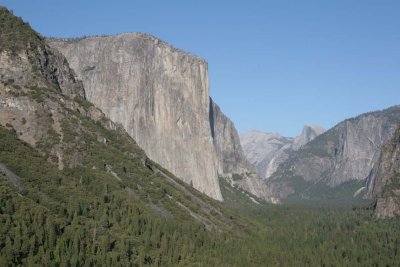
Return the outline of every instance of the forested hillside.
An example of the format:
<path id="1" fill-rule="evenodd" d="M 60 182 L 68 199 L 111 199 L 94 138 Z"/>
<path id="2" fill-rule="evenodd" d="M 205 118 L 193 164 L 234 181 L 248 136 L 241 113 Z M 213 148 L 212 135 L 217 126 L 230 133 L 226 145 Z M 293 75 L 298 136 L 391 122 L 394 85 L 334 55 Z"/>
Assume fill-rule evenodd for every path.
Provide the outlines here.
<path id="1" fill-rule="evenodd" d="M 222 210 L 215 201 L 186 186 L 167 171 L 151 161 L 122 128 L 108 120 L 101 112 L 83 98 L 81 84 L 76 80 L 65 59 L 60 54 L 48 47 L 40 36 L 21 20 L 2 7 L 0 11 L 0 60 L 2 67 L 0 71 L 0 127 L 1 200 L 1 219 L 0 254 L 4 265 L 26 265 L 41 264 L 66 266 L 98 265 L 123 266 L 149 264 L 161 265 L 178 264 L 187 265 L 191 263 L 209 261 L 211 265 L 219 263 L 224 252 L 217 247 L 224 245 L 225 235 L 235 233 L 242 235 L 241 223 Z"/>
<path id="2" fill-rule="evenodd" d="M 368 205 L 362 207 L 302 206 L 272 206 L 220 179 L 221 188 L 225 202 L 218 202 L 186 185 L 160 166 L 151 161 L 123 129 L 106 118 L 103 113 L 84 98 L 82 85 L 76 80 L 65 59 L 45 44 L 42 38 L 20 19 L 14 16 L 5 8 L 0 8 L 0 266 L 397 266 L 400 261 L 400 245 L 399 218 L 377 222 Z"/>

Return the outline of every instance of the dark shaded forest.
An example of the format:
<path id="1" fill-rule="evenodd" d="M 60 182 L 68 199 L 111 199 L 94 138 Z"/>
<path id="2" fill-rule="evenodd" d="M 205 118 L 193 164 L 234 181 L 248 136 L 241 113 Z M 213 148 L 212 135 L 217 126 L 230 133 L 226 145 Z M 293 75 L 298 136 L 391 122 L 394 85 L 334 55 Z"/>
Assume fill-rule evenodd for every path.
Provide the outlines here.
<path id="1" fill-rule="evenodd" d="M 12 131 L 1 128 L 0 161 L 6 164 L 16 174 L 21 177 L 23 186 L 20 190 L 11 185 L 3 178 L 0 184 L 0 260 L 2 266 L 97 266 L 101 265 L 112 266 L 317 266 L 396 266 L 400 262 L 399 249 L 399 219 L 376 221 L 370 208 L 313 206 L 260 206 L 250 202 L 238 189 L 228 190 L 227 184 L 221 179 L 222 187 L 226 201 L 221 208 L 226 210 L 235 226 L 231 228 L 206 229 L 204 225 L 177 212 L 165 217 L 151 210 L 141 201 L 135 201 L 118 186 L 101 177 L 84 178 L 82 170 L 60 172 L 27 145 L 19 140 Z M 154 198 L 168 189 L 161 187 L 154 191 L 142 190 Z M 169 210 L 168 202 L 160 200 Z M 141 182 L 143 186 L 152 179 Z"/>
<path id="2" fill-rule="evenodd" d="M 376 221 L 370 205 L 360 204 L 356 206 L 308 205 L 270 205 L 258 200 L 261 204 L 254 204 L 239 188 L 233 188 L 221 177 L 220 182 L 225 201 L 220 203 L 196 191 L 147 158 L 145 154 L 127 134 L 119 129 L 111 130 L 106 127 L 107 121 L 93 121 L 85 115 L 91 107 L 90 103 L 80 98 L 71 99 L 50 88 L 14 85 L 14 79 L 0 82 L 7 96 L 54 107 L 54 115 L 67 114 L 60 122 L 60 133 L 54 130 L 52 113 L 34 113 L 43 122 L 44 136 L 34 147 L 20 140 L 19 134 L 10 123 L 0 127 L 0 266 L 396 266 L 400 265 L 399 245 L 400 239 L 400 219 Z M 27 49 L 45 48 L 41 38 L 28 25 L 4 8 L 0 8 L 0 51 L 10 51 L 12 57 L 18 57 L 18 53 Z M 57 165 L 52 155 L 54 147 L 58 147 L 66 163 L 63 169 Z M 63 103 L 73 102 L 77 109 L 72 110 Z M 37 76 L 41 74 L 35 60 L 31 65 L 36 67 Z M 26 118 L 21 118 L 21 124 L 26 123 Z"/>

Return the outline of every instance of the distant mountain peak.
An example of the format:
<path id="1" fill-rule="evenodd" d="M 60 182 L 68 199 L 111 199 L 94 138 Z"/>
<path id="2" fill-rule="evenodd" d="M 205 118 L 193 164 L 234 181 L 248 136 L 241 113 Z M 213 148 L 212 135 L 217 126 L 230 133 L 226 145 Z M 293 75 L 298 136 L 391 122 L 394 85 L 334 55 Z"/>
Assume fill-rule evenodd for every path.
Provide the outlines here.
<path id="1" fill-rule="evenodd" d="M 259 174 L 264 178 L 269 178 L 276 170 L 280 163 L 287 159 L 290 153 L 299 149 L 325 131 L 326 130 L 317 125 L 305 125 L 300 135 L 294 138 L 281 136 L 279 133 L 272 133 L 253 130 L 246 132 L 240 135 L 241 143 L 246 156 L 249 161 L 254 164 Z"/>
<path id="2" fill-rule="evenodd" d="M 303 129 L 301 134 L 295 138 L 292 147 L 294 151 L 299 150 L 300 148 L 314 139 L 319 135 L 324 133 L 326 130 L 323 128 L 317 125 L 304 125 Z"/>
<path id="3" fill-rule="evenodd" d="M 355 194 L 368 180 L 373 182 L 375 178 L 375 173 L 374 167 L 378 161 L 382 145 L 393 136 L 396 128 L 400 121 L 400 109 L 397 105 L 384 110 L 365 113 L 353 118 L 346 119 L 308 143 L 297 151 L 293 152 L 291 156 L 280 165 L 272 177 L 268 180 L 268 184 L 279 198 L 285 198 L 292 194 L 291 198 L 298 198 L 318 201 L 339 198 L 346 198 L 352 202 Z M 307 134 L 313 135 L 313 131 L 305 130 L 306 134 L 298 139 L 304 141 L 308 138 Z"/>

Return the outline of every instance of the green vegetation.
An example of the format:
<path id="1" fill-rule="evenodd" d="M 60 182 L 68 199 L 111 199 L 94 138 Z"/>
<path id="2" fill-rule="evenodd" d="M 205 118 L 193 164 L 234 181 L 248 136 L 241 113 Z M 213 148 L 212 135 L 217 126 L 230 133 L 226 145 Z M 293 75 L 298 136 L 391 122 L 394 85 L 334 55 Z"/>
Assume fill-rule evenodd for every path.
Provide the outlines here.
<path id="1" fill-rule="evenodd" d="M 253 253 L 265 261 L 263 266 L 398 266 L 400 259 L 400 231 L 398 227 L 400 218 L 383 221 L 376 220 L 369 205 L 340 205 L 309 203 L 287 204 L 276 206 L 266 204 L 262 205 L 254 205 L 249 199 L 244 197 L 240 190 L 234 190 L 225 182 L 221 179 L 221 187 L 224 198 L 228 201 L 223 204 L 227 209 L 233 209 L 237 211 L 237 216 L 245 216 L 251 222 L 249 234 L 244 244 L 250 247 Z"/>
<path id="2" fill-rule="evenodd" d="M 90 107 L 95 106 L 93 104 L 82 97 L 80 96 L 76 96 L 75 98 L 74 96 L 74 101 L 76 102 L 85 109 L 88 110 Z"/>
<path id="3" fill-rule="evenodd" d="M 239 190 L 232 188 L 221 180 L 221 186 L 226 202 L 221 205 L 225 210 L 224 214 L 237 226 L 230 227 L 219 225 L 220 232 L 216 230 L 208 230 L 182 210 L 178 211 L 168 194 L 188 206 L 190 201 L 181 192 L 141 165 L 132 155 L 140 156 L 140 151 L 127 150 L 123 153 L 100 143 L 92 149 L 104 148 L 95 154 L 88 150 L 91 155 L 82 166 L 60 171 L 33 149 L 18 139 L 12 131 L 0 127 L 0 161 L 21 177 L 23 189 L 14 188 L 4 179 L 0 179 L 0 266 L 30 265 L 69 266 L 105 265 L 112 266 L 341 266 L 395 266 L 400 260 L 400 242 L 399 219 L 384 221 L 374 221 L 371 209 L 364 208 L 338 207 L 256 205 Z M 113 165 L 113 169 L 123 178 L 123 184 L 103 170 L 103 162 Z M 126 145 L 123 136 L 116 134 L 108 136 L 113 146 Z M 164 215 L 149 208 L 148 201 L 169 211 Z M 206 197 L 198 195 L 206 202 L 217 207 L 216 203 Z M 132 153 L 130 161 L 122 155 Z M 133 195 L 126 192 L 127 187 L 132 189 Z M 94 164 L 95 169 L 84 166 Z M 196 209 L 201 214 L 201 207 Z"/>
<path id="4" fill-rule="evenodd" d="M 146 265 L 155 266 L 178 265 L 185 266 L 196 263 L 203 263 L 213 266 L 231 262 L 228 251 L 224 252 L 225 246 L 233 250 L 237 244 L 229 240 L 229 225 L 225 226 L 210 216 L 209 220 L 225 233 L 208 232 L 203 224 L 193 219 L 186 211 L 174 203 L 178 201 L 204 217 L 200 207 L 162 178 L 141 165 L 139 157 L 143 154 L 140 150 L 134 151 L 134 146 L 127 146 L 123 137 L 115 133 L 109 136 L 111 145 L 107 147 L 103 144 L 85 147 L 88 156 L 83 165 L 61 171 L 47 161 L 35 150 L 18 139 L 14 132 L 0 127 L 0 161 L 21 178 L 22 184 L 21 190 L 12 187 L 3 177 L 0 181 L 0 260 L 1 266 L 29 265 L 82 266 L 88 265 L 129 266 L 139 266 Z M 103 163 L 110 164 L 124 181 L 120 182 L 104 170 Z M 191 190 L 209 205 L 217 203 Z M 121 150 L 115 150 L 119 143 L 125 146 L 125 153 Z M 148 207 L 159 207 L 158 211 Z M 86 143 L 90 143 L 89 139 L 85 139 Z M 165 214 L 159 213 L 161 209 Z"/>
<path id="5" fill-rule="evenodd" d="M 285 199 L 285 203 L 302 203 L 307 205 L 316 203 L 320 204 L 341 205 L 346 205 L 367 204 L 368 201 L 362 199 L 362 193 L 358 196 L 354 196 L 357 191 L 361 188 L 365 186 L 365 181 L 350 181 L 343 183 L 336 187 L 331 187 L 327 185 L 325 181 L 321 180 L 317 182 L 307 182 L 301 177 L 296 176 L 288 180 L 289 185 L 294 189 L 295 193 L 289 195 L 287 199 Z"/>
<path id="6" fill-rule="evenodd" d="M 228 210 L 235 210 L 239 207 L 243 207 L 247 206 L 251 208 L 254 208 L 255 203 L 249 198 L 252 197 L 256 202 L 266 204 L 264 201 L 259 199 L 255 196 L 237 187 L 233 187 L 229 184 L 225 178 L 221 177 L 219 177 L 219 181 L 221 189 L 222 194 L 223 192 L 224 200 L 224 204 L 223 204 L 225 208 L 228 208 Z"/>
<path id="7" fill-rule="evenodd" d="M 19 177 L 0 172 L 0 266 L 398 266 L 400 261 L 400 218 L 384 221 L 375 221 L 371 208 L 359 206 L 306 205 L 297 201 L 292 205 L 271 206 L 237 188 L 233 188 L 222 178 L 220 182 L 225 202 L 219 203 L 191 188 L 151 161 L 128 135 L 120 129 L 110 130 L 109 121 L 103 119 L 95 122 L 76 110 L 89 109 L 92 104 L 81 98 L 70 99 L 60 94 L 54 83 L 47 88 L 40 88 L 24 85 L 29 90 L 9 92 L 15 97 L 23 97 L 43 108 L 36 109 L 36 118 L 21 117 L 22 124 L 37 124 L 43 135 L 34 148 L 19 139 L 14 125 L 7 123 L 5 128 L 0 126 L 0 163 Z M 15 54 L 18 50 L 44 46 L 40 37 L 29 26 L 4 8 L 0 8 L 0 51 L 7 50 Z M 297 180 L 295 186 L 302 187 L 304 192 L 313 190 L 330 195 L 328 189 Z M 332 196 L 347 196 L 350 192 L 339 188 Z M 14 80 L 7 80 L 3 85 L 15 88 Z M 37 60 L 33 52 L 32 61 Z M 37 71 L 41 65 L 36 63 Z M 361 186 L 354 183 L 354 188 Z"/>
<path id="8" fill-rule="evenodd" d="M 33 31 L 29 24 L 25 22 L 20 18 L 15 16 L 9 11 L 4 7 L 0 7 L 0 52 L 5 50 L 10 51 L 14 55 L 21 50 L 25 50 L 28 46 L 32 49 L 43 46 L 42 39 L 35 31 Z"/>
<path id="9" fill-rule="evenodd" d="M 236 173 L 232 175 L 232 180 L 235 181 L 239 181 L 245 179 L 241 176 L 243 175 L 237 174 Z"/>

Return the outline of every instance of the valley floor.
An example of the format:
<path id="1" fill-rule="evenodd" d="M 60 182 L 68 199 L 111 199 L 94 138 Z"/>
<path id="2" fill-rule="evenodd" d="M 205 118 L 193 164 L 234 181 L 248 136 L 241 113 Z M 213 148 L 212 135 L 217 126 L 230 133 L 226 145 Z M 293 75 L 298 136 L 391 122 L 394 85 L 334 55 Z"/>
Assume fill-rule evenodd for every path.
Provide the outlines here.
<path id="1" fill-rule="evenodd" d="M 400 266 L 400 217 L 388 220 L 376 220 L 371 203 L 357 203 L 352 206 L 325 204 L 321 205 L 313 204 L 287 204 L 275 206 L 271 205 L 255 205 L 246 199 L 240 190 L 227 190 L 226 184 L 222 186 L 224 198 L 226 199 L 225 205 L 229 208 L 234 209 L 253 223 L 249 234 L 244 241 L 248 249 L 252 251 L 257 258 L 251 263 L 255 266 Z"/>
<path id="2" fill-rule="evenodd" d="M 0 160 L 3 170 L 0 180 L 0 266 L 400 266 L 400 218 L 377 221 L 369 205 L 345 206 L 277 205 L 256 205 L 243 191 L 230 187 L 222 178 L 220 182 L 225 202 L 219 203 L 192 191 L 213 209 L 209 213 L 160 176 L 141 165 L 140 160 L 127 160 L 116 150 L 103 150 L 97 143 L 87 144 L 86 151 L 97 151 L 108 162 L 115 166 L 122 164 L 133 173 L 124 174 L 122 165 L 117 169 L 123 183 L 102 169 L 102 160 L 93 160 L 87 166 L 61 171 L 29 146 L 18 139 L 14 132 L 0 128 Z M 174 203 L 174 198 L 214 224 L 216 228 L 210 229 Z M 110 134 L 110 142 L 116 146 L 125 139 L 114 140 Z M 160 214 L 160 206 L 164 212 Z"/>

